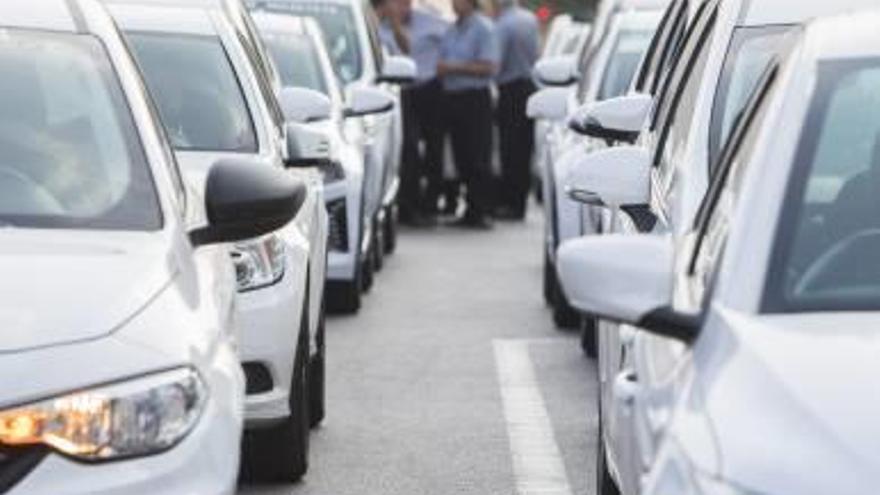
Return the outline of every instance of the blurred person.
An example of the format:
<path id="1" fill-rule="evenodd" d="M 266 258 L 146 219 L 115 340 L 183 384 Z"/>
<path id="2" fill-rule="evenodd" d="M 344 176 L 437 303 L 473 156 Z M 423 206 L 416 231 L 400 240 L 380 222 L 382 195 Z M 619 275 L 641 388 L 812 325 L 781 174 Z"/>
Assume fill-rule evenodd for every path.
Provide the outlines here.
<path id="1" fill-rule="evenodd" d="M 490 19 L 478 11 L 477 0 L 452 0 L 457 20 L 447 31 L 442 44 L 441 59 L 437 66 L 437 73 L 442 80 L 446 118 L 456 168 L 467 189 L 465 214 L 456 224 L 465 227 L 489 230 L 492 226 L 490 218 L 491 194 L 490 186 L 493 124 L 492 99 L 490 89 L 498 64 L 496 32 L 493 23 Z"/>
<path id="2" fill-rule="evenodd" d="M 499 95 L 496 117 L 497 121 L 501 167 L 501 186 L 496 197 L 496 217 L 517 220 L 524 220 L 531 178 L 530 167 L 534 144 L 534 122 L 526 116 L 526 107 L 528 99 L 536 90 L 531 74 L 539 55 L 540 40 L 538 19 L 532 12 L 519 6 L 517 0 L 493 0 L 493 9 L 496 17 L 499 57 L 499 69 L 495 77 Z"/>
<path id="3" fill-rule="evenodd" d="M 371 0 L 371 5 L 380 22 L 378 31 L 381 44 L 390 55 L 399 55 L 408 54 L 410 50 L 410 41 L 404 23 L 402 10 L 403 6 L 401 0 Z"/>

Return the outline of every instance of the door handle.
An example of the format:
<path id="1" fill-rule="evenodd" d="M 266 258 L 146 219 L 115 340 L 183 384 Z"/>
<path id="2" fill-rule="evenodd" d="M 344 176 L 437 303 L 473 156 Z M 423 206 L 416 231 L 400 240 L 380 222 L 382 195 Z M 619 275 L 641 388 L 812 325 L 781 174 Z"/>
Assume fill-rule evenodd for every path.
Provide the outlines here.
<path id="1" fill-rule="evenodd" d="M 632 408 L 635 402 L 636 397 L 639 391 L 639 385 L 635 371 L 631 369 L 623 369 L 615 378 L 613 388 L 613 393 L 615 400 L 621 404 L 624 408 L 628 410 Z"/>

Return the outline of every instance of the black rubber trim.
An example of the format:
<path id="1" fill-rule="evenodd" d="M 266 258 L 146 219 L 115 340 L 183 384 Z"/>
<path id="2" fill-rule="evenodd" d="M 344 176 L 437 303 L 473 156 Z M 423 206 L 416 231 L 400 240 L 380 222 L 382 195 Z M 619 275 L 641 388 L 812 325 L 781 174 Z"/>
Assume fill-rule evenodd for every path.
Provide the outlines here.
<path id="1" fill-rule="evenodd" d="M 675 339 L 688 344 L 692 343 L 699 335 L 703 320 L 702 315 L 688 315 L 677 312 L 669 307 L 661 307 L 646 314 L 637 324 L 638 327 L 644 328 L 655 334 Z"/>
<path id="2" fill-rule="evenodd" d="M 638 205 L 629 205 L 621 206 L 620 209 L 631 218 L 640 233 L 648 233 L 652 231 L 658 220 L 657 216 L 653 212 L 648 204 L 642 204 Z"/>
<path id="3" fill-rule="evenodd" d="M 0 446 L 0 493 L 5 493 L 12 489 L 38 466 L 49 453 L 49 449 L 45 447 L 6 447 Z"/>

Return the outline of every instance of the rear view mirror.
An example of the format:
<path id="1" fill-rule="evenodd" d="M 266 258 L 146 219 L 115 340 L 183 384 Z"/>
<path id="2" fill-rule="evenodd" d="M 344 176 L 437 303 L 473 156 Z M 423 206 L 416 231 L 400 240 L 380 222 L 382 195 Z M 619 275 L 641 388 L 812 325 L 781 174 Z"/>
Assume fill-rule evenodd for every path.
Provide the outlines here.
<path id="1" fill-rule="evenodd" d="M 649 199 L 650 155 L 646 148 L 635 146 L 623 146 L 599 150 L 581 157 L 579 161 L 571 170 L 567 178 L 566 186 L 567 194 L 573 199 L 586 204 L 618 207 L 647 204 Z"/>
<path id="2" fill-rule="evenodd" d="M 359 117 L 391 111 L 394 107 L 396 102 L 394 98 L 386 91 L 376 88 L 361 86 L 352 89 L 349 98 L 349 103 L 344 112 L 345 117 Z"/>
<path id="3" fill-rule="evenodd" d="M 545 88 L 530 96 L 528 100 L 526 113 L 529 118 L 534 119 L 557 121 L 562 121 L 567 117 L 568 111 L 568 103 L 570 91 L 568 88 Z"/>
<path id="4" fill-rule="evenodd" d="M 404 56 L 388 56 L 385 60 L 380 76 L 377 78 L 377 82 L 395 84 L 408 84 L 415 81 L 417 74 L 417 67 L 415 63 L 411 58 Z"/>
<path id="5" fill-rule="evenodd" d="M 332 102 L 325 94 L 311 89 L 294 87 L 285 87 L 280 91 L 279 102 L 287 122 L 294 122 L 307 123 L 330 119 L 332 116 Z"/>
<path id="6" fill-rule="evenodd" d="M 322 131 L 303 124 L 293 123 L 288 123 L 286 127 L 287 133 L 287 157 L 285 165 L 289 167 L 307 167 L 324 165 L 330 161 L 332 152 L 330 141 L 327 135 Z"/>
<path id="7" fill-rule="evenodd" d="M 297 214 L 307 196 L 306 185 L 277 168 L 243 159 L 225 159 L 216 163 L 209 171 L 206 184 L 205 201 L 208 222 L 206 226 L 190 232 L 190 239 L 194 247 L 212 244 L 235 242 L 258 237 L 279 229 L 289 223 Z"/>
<path id="8" fill-rule="evenodd" d="M 571 56 L 555 56 L 542 59 L 537 62 L 533 70 L 533 76 L 539 85 L 552 87 L 569 86 L 577 82 L 578 78 L 576 67 L 575 58 Z"/>
<path id="9" fill-rule="evenodd" d="M 653 103 L 653 99 L 650 95 L 642 94 L 634 94 L 601 101 L 590 103 L 575 112 L 569 122 L 569 127 L 574 131 L 580 134 L 598 138 L 613 142 L 635 143 L 643 127 Z"/>

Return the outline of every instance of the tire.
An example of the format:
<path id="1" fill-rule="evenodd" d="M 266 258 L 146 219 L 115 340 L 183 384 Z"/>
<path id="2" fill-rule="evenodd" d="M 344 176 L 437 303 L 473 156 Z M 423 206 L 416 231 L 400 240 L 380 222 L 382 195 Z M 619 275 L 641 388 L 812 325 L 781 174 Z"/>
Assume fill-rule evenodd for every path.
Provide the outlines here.
<path id="1" fill-rule="evenodd" d="M 615 482 L 608 469 L 606 455 L 602 433 L 602 422 L 600 417 L 598 432 L 598 439 L 596 453 L 596 488 L 594 493 L 598 495 L 620 495 L 620 492 Z"/>
<path id="2" fill-rule="evenodd" d="M 374 252 L 376 248 L 375 244 L 373 244 L 361 265 L 362 269 L 362 285 L 363 293 L 369 293 L 373 286 L 375 279 L 375 274 L 376 270 L 375 266 L 376 260 Z"/>
<path id="3" fill-rule="evenodd" d="M 384 258 L 386 246 L 386 239 L 384 231 L 384 223 L 381 230 L 383 231 L 378 232 L 374 241 L 375 242 L 373 251 L 373 264 L 375 273 L 381 272 L 384 267 Z"/>
<path id="4" fill-rule="evenodd" d="M 543 270 L 543 294 L 545 302 L 552 307 L 555 302 L 556 289 L 557 281 L 555 267 L 550 258 L 549 254 L 545 252 Z"/>
<path id="5" fill-rule="evenodd" d="M 330 280 L 326 281 L 324 298 L 326 307 L 330 312 L 340 314 L 355 314 L 361 309 L 363 288 L 362 276 L 363 272 L 362 266 L 362 262 L 358 262 L 354 270 L 355 279 L 348 281 L 342 281 Z"/>
<path id="6" fill-rule="evenodd" d="M 309 406 L 310 399 L 308 370 L 309 366 L 308 316 L 306 309 L 301 324 L 299 343 L 295 360 L 289 401 L 291 414 L 279 424 L 269 428 L 246 431 L 243 446 L 243 476 L 259 482 L 280 483 L 288 483 L 300 480 L 308 470 L 309 437 L 310 431 Z"/>
<path id="7" fill-rule="evenodd" d="M 310 427 L 315 428 L 322 422 L 325 416 L 326 404 L 326 387 L 325 383 L 326 363 L 325 320 L 325 313 L 323 307 L 319 316 L 318 327 L 316 337 L 316 343 L 317 351 L 315 356 L 311 357 L 309 364 L 308 376 L 309 382 L 309 411 Z"/>
<path id="8" fill-rule="evenodd" d="M 395 204 L 389 206 L 386 215 L 386 222 L 384 226 L 384 253 L 387 255 L 392 255 L 396 251 L 398 238 L 399 212 L 397 205 Z"/>
<path id="9" fill-rule="evenodd" d="M 580 339 L 581 347 L 586 356 L 594 359 L 597 355 L 597 339 L 598 327 L 596 318 L 589 316 L 581 316 L 580 328 L 581 334 Z"/>

